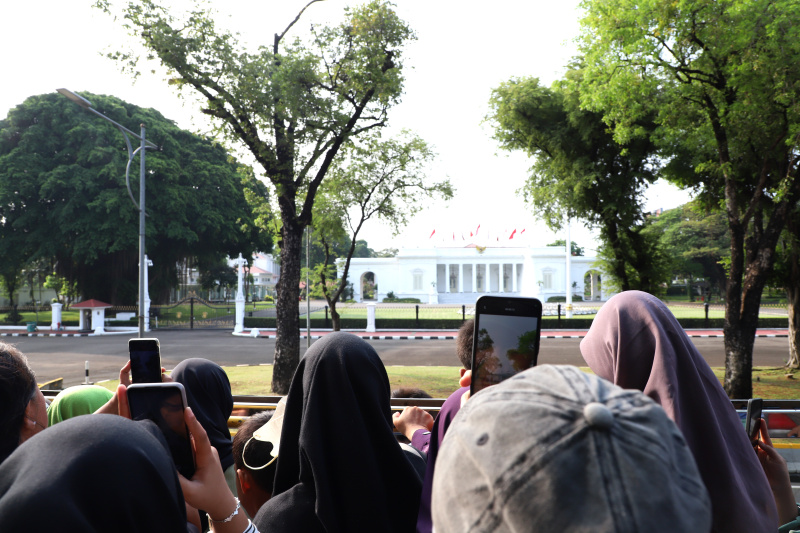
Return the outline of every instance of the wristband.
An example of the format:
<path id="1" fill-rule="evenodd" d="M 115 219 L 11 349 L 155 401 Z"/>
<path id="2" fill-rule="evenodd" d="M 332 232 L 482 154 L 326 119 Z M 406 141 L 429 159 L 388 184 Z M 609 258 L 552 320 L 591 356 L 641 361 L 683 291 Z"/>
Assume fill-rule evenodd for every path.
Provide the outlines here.
<path id="1" fill-rule="evenodd" d="M 228 517 L 224 519 L 217 520 L 213 519 L 207 512 L 207 516 L 210 522 L 217 523 L 227 523 L 233 520 L 238 513 L 241 507 L 240 502 L 238 498 L 234 498 L 236 502 L 236 507 L 232 513 Z"/>

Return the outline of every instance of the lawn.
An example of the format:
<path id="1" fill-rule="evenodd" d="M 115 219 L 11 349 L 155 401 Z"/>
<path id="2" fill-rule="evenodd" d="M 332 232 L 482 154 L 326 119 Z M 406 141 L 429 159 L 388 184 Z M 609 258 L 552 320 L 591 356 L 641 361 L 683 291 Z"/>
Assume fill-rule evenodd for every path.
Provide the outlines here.
<path id="1" fill-rule="evenodd" d="M 392 390 L 402 387 L 422 389 L 435 398 L 445 398 L 458 387 L 459 369 L 454 366 L 390 366 L 386 368 Z M 800 399 L 800 372 L 794 375 L 783 368 L 755 367 L 753 371 L 753 396 L 767 399 Z M 229 377 L 235 395 L 271 395 L 272 365 L 233 367 L 224 367 Z M 111 390 L 116 390 L 117 381 L 108 381 L 99 384 Z M 724 374 L 724 368 L 717 367 L 712 369 L 720 380 Z M 583 371 L 590 372 L 587 367 L 581 367 Z"/>

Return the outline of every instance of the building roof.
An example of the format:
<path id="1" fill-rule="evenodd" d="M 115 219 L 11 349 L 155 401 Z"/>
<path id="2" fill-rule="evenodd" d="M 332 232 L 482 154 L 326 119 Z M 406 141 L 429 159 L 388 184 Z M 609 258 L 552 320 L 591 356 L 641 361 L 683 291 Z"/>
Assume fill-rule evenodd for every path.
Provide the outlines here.
<path id="1" fill-rule="evenodd" d="M 114 306 L 95 299 L 90 299 L 71 306 L 71 308 L 76 309 L 83 309 L 106 308 L 110 308 Z"/>
<path id="2" fill-rule="evenodd" d="M 253 274 L 272 274 L 272 272 L 265 270 L 254 265 L 250 267 L 250 273 Z"/>

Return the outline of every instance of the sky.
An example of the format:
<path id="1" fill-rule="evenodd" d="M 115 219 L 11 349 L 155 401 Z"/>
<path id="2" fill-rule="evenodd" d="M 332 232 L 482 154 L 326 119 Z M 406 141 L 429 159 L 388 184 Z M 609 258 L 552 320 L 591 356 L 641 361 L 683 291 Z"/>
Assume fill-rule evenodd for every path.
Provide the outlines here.
<path id="1" fill-rule="evenodd" d="M 418 35 L 405 51 L 405 93 L 400 104 L 389 112 L 390 130 L 410 129 L 427 141 L 438 155 L 428 174 L 432 180 L 448 178 L 456 191 L 451 201 L 432 201 L 395 237 L 384 225 L 370 220 L 359 235 L 374 249 L 466 245 L 480 225 L 479 235 L 502 236 L 518 230 L 513 244 L 545 245 L 565 235 L 552 233 L 535 217 L 535 207 L 526 205 L 516 191 L 524 185 L 531 162 L 524 154 L 500 151 L 492 137 L 492 126 L 484 122 L 492 89 L 513 77 L 535 76 L 548 85 L 562 76 L 569 59 L 576 54 L 580 14 L 577 0 L 543 1 L 496 0 L 490 3 L 457 3 L 451 0 L 396 0 L 398 13 Z M 192 99 L 183 99 L 164 81 L 165 73 L 154 65 L 155 72 L 145 72 L 136 80 L 124 72 L 103 53 L 129 48 L 136 45 L 113 17 L 91 7 L 93 0 L 41 0 L 37 2 L 4 2 L 0 10 L 4 28 L 0 35 L 0 63 L 5 81 L 0 86 L 0 117 L 32 95 L 54 92 L 58 88 L 112 95 L 139 106 L 154 108 L 183 128 L 204 134 L 211 129 Z M 253 47 L 271 43 L 274 34 L 283 30 L 307 0 L 207 0 L 218 13 L 217 25 L 240 33 L 242 41 Z M 337 20 L 348 1 L 327 0 L 311 6 L 291 32 L 301 35 L 311 24 Z M 689 200 L 689 194 L 659 181 L 647 191 L 645 209 L 673 208 Z M 596 236 L 577 219 L 571 223 L 571 239 L 591 253 L 598 244 Z M 163 0 L 170 9 L 185 9 L 186 0 Z"/>

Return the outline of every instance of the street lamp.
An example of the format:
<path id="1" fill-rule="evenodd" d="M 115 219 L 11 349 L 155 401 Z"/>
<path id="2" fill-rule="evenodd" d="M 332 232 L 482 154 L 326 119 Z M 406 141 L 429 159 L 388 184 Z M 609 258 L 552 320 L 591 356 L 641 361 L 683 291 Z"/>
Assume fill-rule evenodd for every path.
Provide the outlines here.
<path id="1" fill-rule="evenodd" d="M 81 96 L 66 89 L 62 88 L 56 90 L 73 102 L 117 127 L 124 136 L 129 156 L 126 168 L 126 183 L 130 198 L 139 212 L 139 251 L 138 318 L 139 338 L 144 337 L 145 325 L 145 276 L 146 266 L 144 257 L 145 253 L 145 152 L 147 148 L 158 149 L 157 145 L 145 139 L 145 125 L 140 123 L 141 133 L 137 134 L 130 130 L 93 108 L 91 102 Z M 140 169 L 139 200 L 138 205 L 131 190 L 129 176 L 130 166 L 137 152 L 140 154 Z M 135 151 L 132 147 L 129 134 L 140 141 L 140 145 Z"/>

